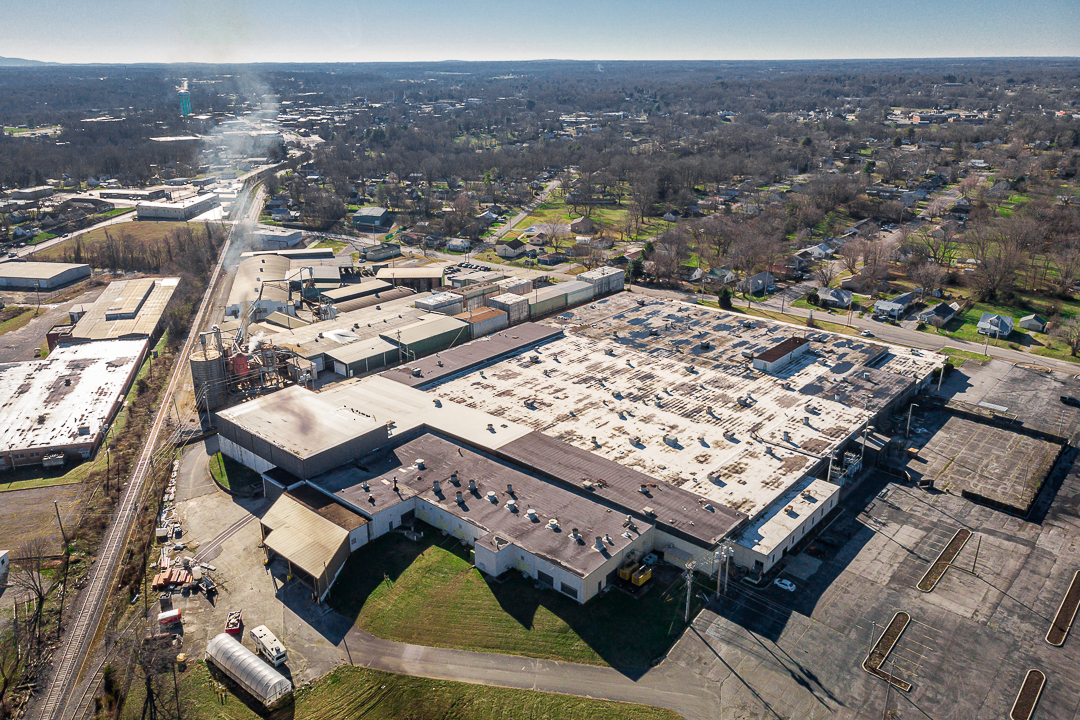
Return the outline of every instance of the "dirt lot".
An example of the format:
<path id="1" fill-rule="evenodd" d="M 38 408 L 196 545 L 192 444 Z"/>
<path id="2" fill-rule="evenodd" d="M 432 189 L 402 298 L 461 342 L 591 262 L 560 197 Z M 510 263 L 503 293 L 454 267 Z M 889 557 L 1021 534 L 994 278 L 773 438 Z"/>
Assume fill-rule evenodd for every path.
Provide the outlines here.
<path id="1" fill-rule="evenodd" d="M 53 504 L 56 501 L 66 528 L 71 528 L 79 511 L 84 489 L 82 484 L 65 485 L 4 492 L 0 492 L 0 545 L 5 549 L 14 550 L 31 538 L 44 534 L 55 544 L 58 552 L 63 544 Z"/>
<path id="2" fill-rule="evenodd" d="M 80 303 L 92 303 L 103 291 L 105 287 L 95 287 L 62 302 L 42 305 L 43 313 L 21 328 L 0 335 L 0 363 L 30 360 L 34 358 L 36 349 L 44 345 L 46 332 L 56 324 L 69 321 L 68 312 L 72 305 Z M 33 303 L 32 293 L 29 302 Z M 63 298 L 63 292 L 57 295 Z"/>

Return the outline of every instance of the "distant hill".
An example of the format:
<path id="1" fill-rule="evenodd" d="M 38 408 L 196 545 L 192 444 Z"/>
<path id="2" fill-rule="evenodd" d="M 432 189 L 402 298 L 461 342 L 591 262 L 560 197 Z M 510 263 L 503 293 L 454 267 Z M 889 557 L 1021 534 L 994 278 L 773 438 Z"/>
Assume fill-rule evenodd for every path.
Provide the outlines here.
<path id="1" fill-rule="evenodd" d="M 55 65 L 58 63 L 47 62 L 17 58 L 0 57 L 0 67 L 15 67 L 32 66 Z"/>

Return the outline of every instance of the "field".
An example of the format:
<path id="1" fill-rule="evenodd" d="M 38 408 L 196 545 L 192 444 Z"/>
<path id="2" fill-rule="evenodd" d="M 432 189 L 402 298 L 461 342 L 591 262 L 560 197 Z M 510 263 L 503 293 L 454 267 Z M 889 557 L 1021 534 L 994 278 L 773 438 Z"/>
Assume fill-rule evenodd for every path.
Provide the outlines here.
<path id="1" fill-rule="evenodd" d="M 160 240 L 183 225 L 190 225 L 194 233 L 203 234 L 203 223 L 148 222 L 142 221 L 132 221 L 95 229 L 34 254 L 32 259 L 39 261 L 62 261 L 66 253 L 73 249 L 77 239 L 86 248 L 103 243 L 107 234 L 116 239 L 123 233 L 130 234 L 137 243 Z"/>
<path id="2" fill-rule="evenodd" d="M 567 224 L 574 218 L 581 216 L 582 212 L 576 212 L 561 199 L 553 199 L 549 198 L 521 221 L 515 225 L 515 229 L 523 230 L 533 225 L 548 223 L 556 223 Z M 597 222 L 603 224 L 609 237 L 618 237 L 620 232 L 624 229 L 629 210 L 626 206 L 594 206 L 590 217 Z M 673 225 L 661 219 L 648 217 L 642 225 L 641 231 L 632 236 L 626 237 L 625 240 L 640 240 L 660 234 Z"/>
<path id="3" fill-rule="evenodd" d="M 197 720 L 256 720 L 262 716 L 274 720 L 400 720 L 501 720 L 505 718 L 520 720 L 557 718 L 563 720 L 675 720 L 680 717 L 671 711 L 639 705 L 539 692 L 410 677 L 350 666 L 341 667 L 296 694 L 294 702 L 269 715 L 259 708 L 258 712 L 230 692 L 221 700 L 215 690 L 216 683 L 224 677 L 200 661 L 186 673 L 181 684 L 185 717 Z M 139 717 L 143 699 L 132 696 L 126 703 L 123 715 L 130 719 Z M 167 707 L 172 698 L 162 698 L 161 702 Z"/>
<path id="4" fill-rule="evenodd" d="M 17 307 L 7 307 L 0 311 L 0 335 L 16 330 L 26 325 L 38 315 L 38 311 L 33 308 Z"/>
<path id="5" fill-rule="evenodd" d="M 673 587 L 656 578 L 645 595 L 636 599 L 615 589 L 583 606 L 554 591 L 537 589 L 534 582 L 513 574 L 503 583 L 490 582 L 472 567 L 459 543 L 451 536 L 437 543 L 437 532 L 428 528 L 423 541 L 417 544 L 397 534 L 385 535 L 350 557 L 333 592 L 337 609 L 363 629 L 379 637 L 403 642 L 626 668 L 643 668 L 666 651 L 683 629 L 680 583 Z"/>

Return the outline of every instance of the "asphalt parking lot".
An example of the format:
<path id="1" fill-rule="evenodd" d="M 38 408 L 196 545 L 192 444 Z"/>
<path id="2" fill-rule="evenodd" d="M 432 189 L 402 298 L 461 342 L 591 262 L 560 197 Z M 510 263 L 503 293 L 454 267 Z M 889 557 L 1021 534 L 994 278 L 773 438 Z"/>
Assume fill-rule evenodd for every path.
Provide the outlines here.
<path id="1" fill-rule="evenodd" d="M 1078 565 L 1080 472 L 1069 473 L 1044 516 L 1025 521 L 947 494 L 935 494 L 890 482 L 890 476 L 872 476 L 848 503 L 848 511 L 824 534 L 826 552 L 818 564 L 797 562 L 781 575 L 798 586 L 792 594 L 772 585 L 762 590 L 737 585 L 717 610 L 704 612 L 669 655 L 669 660 L 719 685 L 722 718 L 877 718 L 887 711 L 904 718 L 1006 718 L 1027 669 L 1038 668 L 1047 674 L 1047 684 L 1033 718 L 1077 718 L 1080 695 L 1080 640 L 1072 636 L 1058 649 L 1043 640 L 1058 605 Z M 897 611 L 908 611 L 912 619 L 883 668 L 913 685 L 911 692 L 901 692 L 860 668 L 870 646 Z M 922 593 L 914 586 L 960 526 L 975 533 L 932 593 Z"/>

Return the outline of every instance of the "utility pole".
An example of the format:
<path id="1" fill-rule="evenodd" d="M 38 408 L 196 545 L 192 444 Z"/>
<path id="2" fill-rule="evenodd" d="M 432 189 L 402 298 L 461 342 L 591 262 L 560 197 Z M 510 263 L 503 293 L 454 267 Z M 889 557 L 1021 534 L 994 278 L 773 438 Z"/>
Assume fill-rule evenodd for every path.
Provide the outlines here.
<path id="1" fill-rule="evenodd" d="M 60 514 L 58 510 L 58 504 L 56 500 L 54 500 L 54 508 L 64 543 L 65 547 L 68 545 L 68 541 L 66 535 L 62 522 Z"/>
<path id="2" fill-rule="evenodd" d="M 918 405 L 912 402 L 909 406 L 908 416 L 907 419 L 905 437 L 910 437 L 910 426 L 911 422 L 912 410 L 914 407 L 918 407 Z"/>

